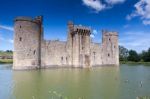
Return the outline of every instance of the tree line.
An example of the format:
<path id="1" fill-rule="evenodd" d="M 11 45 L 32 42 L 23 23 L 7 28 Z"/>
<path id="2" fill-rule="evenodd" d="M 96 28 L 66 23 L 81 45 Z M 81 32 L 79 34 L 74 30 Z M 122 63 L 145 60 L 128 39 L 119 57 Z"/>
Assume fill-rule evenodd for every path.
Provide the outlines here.
<path id="1" fill-rule="evenodd" d="M 138 53 L 134 50 L 129 50 L 126 48 L 122 46 L 119 46 L 119 60 L 122 61 L 126 61 L 139 62 L 150 62 L 150 48 L 148 49 L 149 50 L 143 51 L 140 53 Z"/>

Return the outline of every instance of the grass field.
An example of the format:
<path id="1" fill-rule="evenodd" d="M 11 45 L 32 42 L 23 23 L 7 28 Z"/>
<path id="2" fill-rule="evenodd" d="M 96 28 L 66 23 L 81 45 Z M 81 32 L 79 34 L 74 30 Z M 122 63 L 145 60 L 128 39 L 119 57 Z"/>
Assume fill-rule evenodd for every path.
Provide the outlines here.
<path id="1" fill-rule="evenodd" d="M 0 64 L 12 64 L 13 63 L 13 59 L 0 59 Z"/>

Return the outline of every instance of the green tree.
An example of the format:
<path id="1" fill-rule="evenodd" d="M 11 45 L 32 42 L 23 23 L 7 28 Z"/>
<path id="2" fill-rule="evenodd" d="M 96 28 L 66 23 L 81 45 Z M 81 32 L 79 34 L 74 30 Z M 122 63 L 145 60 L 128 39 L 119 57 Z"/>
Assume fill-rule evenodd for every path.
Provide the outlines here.
<path id="1" fill-rule="evenodd" d="M 140 61 L 140 57 L 136 51 L 132 50 L 129 51 L 128 61 L 140 62 L 138 61 Z"/>
<path id="2" fill-rule="evenodd" d="M 150 62 L 150 49 L 149 47 L 148 51 L 143 51 L 141 55 L 142 60 L 145 62 Z"/>
<path id="3" fill-rule="evenodd" d="M 122 46 L 119 46 L 119 60 L 122 61 L 127 61 L 127 56 L 128 58 L 129 53 L 128 49 Z"/>

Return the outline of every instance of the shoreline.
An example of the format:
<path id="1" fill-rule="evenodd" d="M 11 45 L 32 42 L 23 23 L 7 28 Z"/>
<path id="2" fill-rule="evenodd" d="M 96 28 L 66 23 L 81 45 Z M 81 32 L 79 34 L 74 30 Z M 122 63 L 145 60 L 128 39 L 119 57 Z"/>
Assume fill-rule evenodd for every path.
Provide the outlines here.
<path id="1" fill-rule="evenodd" d="M 150 65 L 150 62 L 138 62 L 126 61 L 121 61 L 120 64 L 131 64 L 135 65 L 140 64 L 146 65 Z"/>
<path id="2" fill-rule="evenodd" d="M 136 64 L 135 65 L 137 64 L 150 65 L 150 62 L 137 62 L 125 61 L 120 61 L 120 65 L 123 64 L 134 64 L 132 65 Z M 13 64 L 13 59 L 0 59 L 0 64 Z"/>
<path id="3" fill-rule="evenodd" d="M 0 64 L 13 64 L 13 59 L 0 59 Z"/>

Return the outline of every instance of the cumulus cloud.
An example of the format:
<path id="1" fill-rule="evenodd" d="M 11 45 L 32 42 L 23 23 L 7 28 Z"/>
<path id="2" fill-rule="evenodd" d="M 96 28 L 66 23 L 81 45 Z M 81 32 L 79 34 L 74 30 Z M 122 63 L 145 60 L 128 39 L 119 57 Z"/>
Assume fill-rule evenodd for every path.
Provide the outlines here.
<path id="1" fill-rule="evenodd" d="M 134 12 L 129 15 L 128 14 L 126 18 L 129 20 L 130 20 L 135 17 L 139 16 L 143 22 L 143 24 L 148 25 L 150 25 L 150 0 L 141 0 L 134 5 L 135 9 L 135 11 L 132 11 Z"/>
<path id="2" fill-rule="evenodd" d="M 97 12 L 101 11 L 101 10 L 105 9 L 106 5 L 101 3 L 101 1 L 99 0 L 82 0 L 84 5 L 85 5 L 93 9 Z"/>
<path id="3" fill-rule="evenodd" d="M 6 29 L 4 30 L 14 31 L 13 27 L 6 26 L 2 25 L 0 25 L 0 29 Z"/>
<path id="4" fill-rule="evenodd" d="M 91 8 L 97 12 L 99 12 L 106 9 L 112 8 L 112 5 L 118 4 L 121 3 L 122 3 L 126 0 L 104 0 L 106 1 L 102 3 L 102 0 L 82 0 L 83 4 Z"/>

